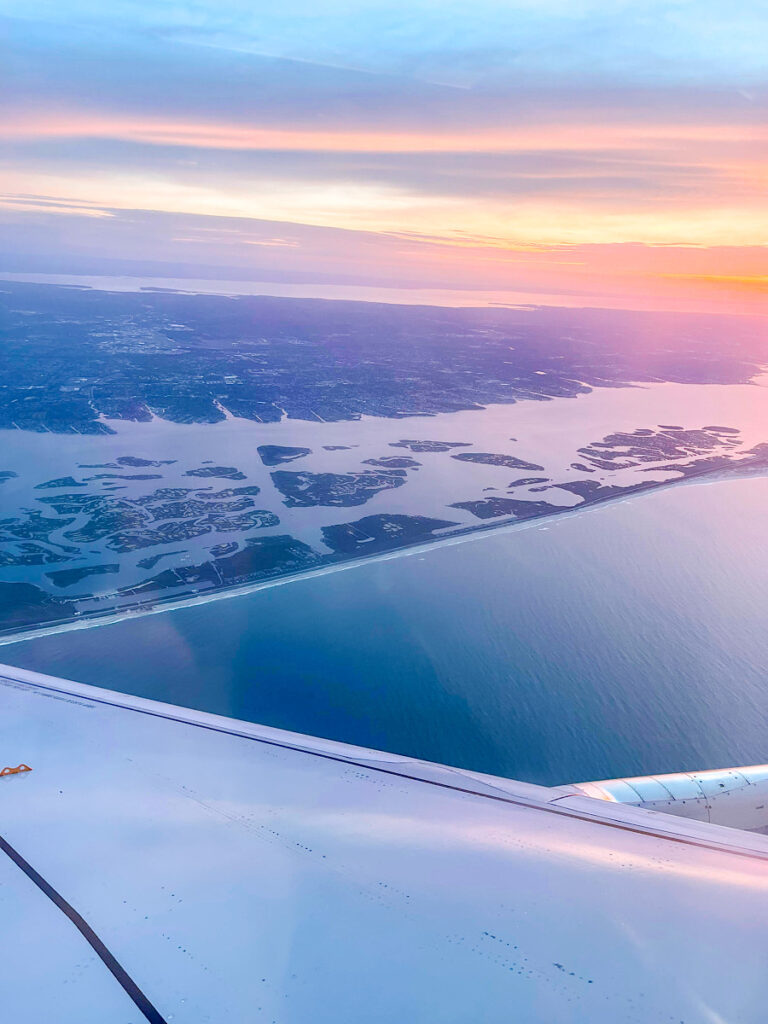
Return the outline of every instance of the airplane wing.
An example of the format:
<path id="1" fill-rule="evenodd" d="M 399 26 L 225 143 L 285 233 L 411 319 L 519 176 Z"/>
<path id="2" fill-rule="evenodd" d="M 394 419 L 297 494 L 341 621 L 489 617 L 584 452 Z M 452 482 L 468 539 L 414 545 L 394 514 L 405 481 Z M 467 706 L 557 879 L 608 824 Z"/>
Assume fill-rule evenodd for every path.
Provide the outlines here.
<path id="1" fill-rule="evenodd" d="M 768 1002 L 768 837 L 642 806 L 637 780 L 548 789 L 258 726 L 0 666 L 0 766 L 31 768 L 0 777 L 0 1003 L 8 1024 L 410 1024 L 618 1024 L 750 1024 L 766 1020 Z M 637 807 L 620 799 L 634 791 Z"/>

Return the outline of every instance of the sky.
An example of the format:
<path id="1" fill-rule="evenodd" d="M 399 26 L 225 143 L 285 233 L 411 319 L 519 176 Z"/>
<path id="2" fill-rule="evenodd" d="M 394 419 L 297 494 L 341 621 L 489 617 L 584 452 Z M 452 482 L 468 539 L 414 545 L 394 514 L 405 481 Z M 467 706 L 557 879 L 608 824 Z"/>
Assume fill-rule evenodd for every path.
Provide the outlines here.
<path id="1" fill-rule="evenodd" d="M 471 301 L 521 301 L 755 311 L 768 296 L 768 6 L 763 0 L 427 0 L 284 0 L 190 0 L 0 0 L 0 271 L 129 275 L 259 281 L 300 285 L 322 295 L 324 287 L 454 292 Z"/>

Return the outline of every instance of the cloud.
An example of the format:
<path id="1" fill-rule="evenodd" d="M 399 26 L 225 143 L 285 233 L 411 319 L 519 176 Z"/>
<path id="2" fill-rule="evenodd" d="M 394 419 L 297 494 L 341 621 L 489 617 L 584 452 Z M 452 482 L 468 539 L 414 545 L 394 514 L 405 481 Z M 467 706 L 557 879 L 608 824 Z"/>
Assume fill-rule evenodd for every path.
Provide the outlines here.
<path id="1" fill-rule="evenodd" d="M 736 19 L 724 1 L 480 0 L 473 5 L 455 0 L 329 0 L 324 5 L 298 0 L 264 11 L 243 0 L 226 3 L 73 0 L 65 8 L 46 0 L 8 0 L 0 125 L 6 143 L 0 158 L 1 221 L 22 236 L 18 259 L 121 265 L 289 276 L 442 285 L 545 287 L 545 264 L 530 253 L 568 246 L 590 270 L 547 266 L 562 294 L 595 286 L 578 275 L 604 273 L 608 292 L 644 277 L 634 264 L 641 248 L 610 249 L 614 263 L 596 256 L 619 244 L 701 246 L 724 257 L 733 245 L 756 246 L 768 240 L 768 90 L 761 46 L 768 13 L 763 5 L 745 0 Z M 693 267 L 687 255 L 679 267 L 656 262 L 648 273 L 661 288 L 730 287 L 725 282 L 762 276 L 752 265 Z"/>
<path id="2" fill-rule="evenodd" d="M 108 136 L 110 131 L 156 132 L 158 142 L 175 132 L 177 141 L 209 140 L 231 146 L 236 128 L 300 134 L 419 136 L 436 138 L 513 136 L 520 129 L 593 125 L 664 125 L 691 130 L 696 124 L 755 128 L 766 122 L 766 87 L 758 80 L 729 89 L 720 78 L 671 82 L 655 73 L 638 80 L 617 74 L 606 81 L 583 71 L 555 74 L 548 68 L 522 69 L 463 88 L 427 82 L 404 71 L 385 72 L 339 66 L 288 56 L 225 50 L 105 28 L 80 30 L 6 22 L 4 111 L 5 127 L 63 134 L 94 131 Z"/>
<path id="3" fill-rule="evenodd" d="M 430 301 L 451 302 L 448 292 L 458 293 L 466 304 L 529 299 L 559 303 L 660 308 L 728 309 L 737 298 L 744 309 L 761 298 L 760 278 L 768 261 L 768 247 L 698 247 L 623 245 L 557 245 L 514 248 L 500 238 L 399 235 L 260 220 L 112 209 L 106 219 L 63 217 L 41 204 L 36 213 L 0 209 L 0 273 L 99 274 L 197 280 L 261 282 L 307 286 L 306 294 L 326 295 L 330 286 L 351 286 L 369 290 L 346 297 L 373 298 L 370 289 L 396 289 L 401 302 L 409 295 L 431 290 L 436 294 Z"/>
<path id="4" fill-rule="evenodd" d="M 547 147 L 484 151 L 349 151 L 341 149 L 226 149 L 91 138 L 59 138 L 7 143 L 0 169 L 0 186 L 8 192 L 35 191 L 107 208 L 141 208 L 180 213 L 193 212 L 402 233 L 484 236 L 502 233 L 507 245 L 628 241 L 707 244 L 765 242 L 768 213 L 761 142 L 750 138 L 724 145 L 713 128 L 704 139 L 655 137 L 643 147 L 622 144 L 615 131 L 598 126 L 580 138 L 551 129 L 545 134 Z"/>
<path id="5" fill-rule="evenodd" d="M 111 217 L 112 213 L 86 201 L 75 201 L 65 198 L 27 194 L 0 194 L 0 210 L 5 209 L 24 212 L 39 212 L 94 217 Z"/>

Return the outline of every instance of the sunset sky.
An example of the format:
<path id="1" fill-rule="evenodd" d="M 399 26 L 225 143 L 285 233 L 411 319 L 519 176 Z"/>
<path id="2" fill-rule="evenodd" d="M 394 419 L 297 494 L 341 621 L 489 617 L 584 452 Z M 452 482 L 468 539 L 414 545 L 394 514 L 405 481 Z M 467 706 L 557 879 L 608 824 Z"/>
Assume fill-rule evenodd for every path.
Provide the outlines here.
<path id="1" fill-rule="evenodd" d="M 477 0 L 473 3 L 429 0 L 288 0 L 284 3 L 100 0 L 6 0 L 1 4 L 2 80 L 0 175 L 0 271 L 202 277 L 300 284 L 316 295 L 333 286 L 463 292 L 462 301 L 531 301 L 756 311 L 768 290 L 768 7 L 763 0 Z"/>

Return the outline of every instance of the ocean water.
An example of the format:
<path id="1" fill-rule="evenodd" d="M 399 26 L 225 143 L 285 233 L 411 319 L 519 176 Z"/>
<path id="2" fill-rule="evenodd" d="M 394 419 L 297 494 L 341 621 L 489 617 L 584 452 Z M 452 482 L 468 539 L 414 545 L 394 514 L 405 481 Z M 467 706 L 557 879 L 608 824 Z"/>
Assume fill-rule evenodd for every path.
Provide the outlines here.
<path id="1" fill-rule="evenodd" d="M 768 477 L 754 477 L 681 485 L 551 521 L 414 552 L 224 600 L 6 645 L 0 654 L 3 661 L 84 682 L 297 731 L 544 784 L 768 761 L 768 545 Z"/>
<path id="2" fill-rule="evenodd" d="M 264 295 L 293 298 L 320 298 L 403 304 L 423 304 L 447 307 L 478 306 L 526 306 L 532 304 L 547 304 L 578 307 L 591 306 L 623 309 L 626 305 L 626 294 L 612 295 L 601 290 L 598 281 L 594 293 L 573 295 L 570 291 L 530 291 L 441 288 L 387 287 L 366 285 L 261 281 L 95 275 L 2 272 L 1 280 L 92 288 L 111 291 L 140 291 L 146 289 L 159 289 L 201 294 L 248 295 Z M 668 297 L 669 308 L 699 310 L 701 302 L 671 293 Z M 730 312 L 730 306 L 710 297 L 710 308 Z"/>

